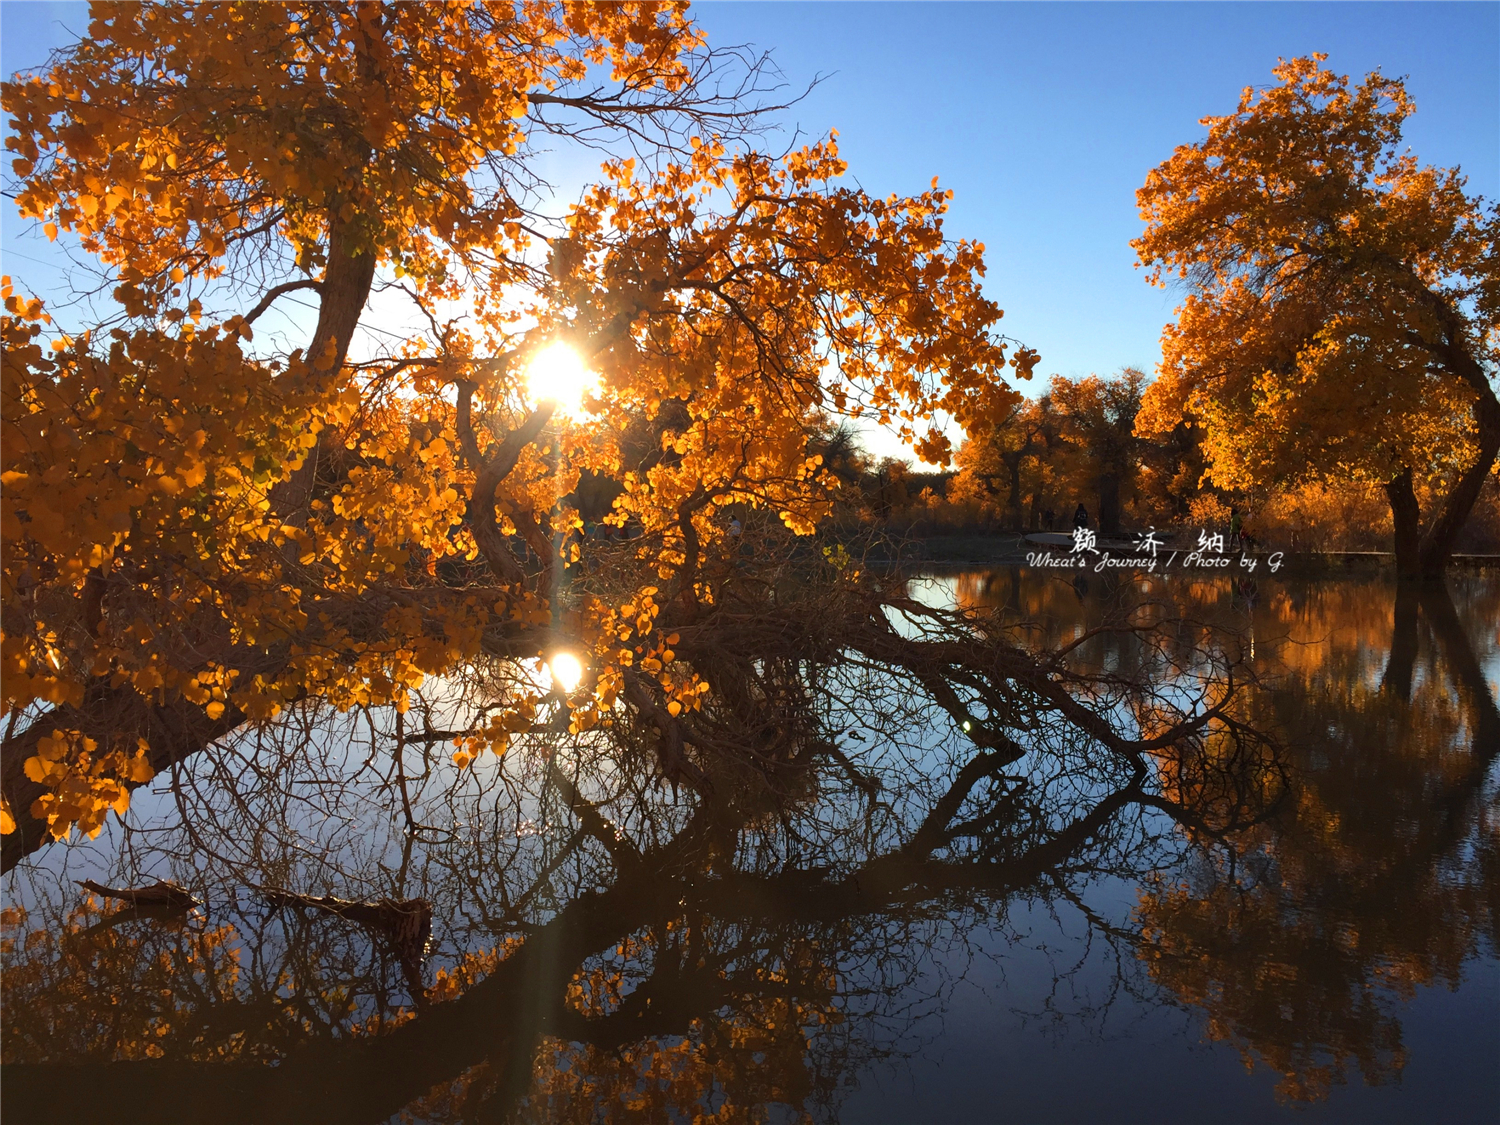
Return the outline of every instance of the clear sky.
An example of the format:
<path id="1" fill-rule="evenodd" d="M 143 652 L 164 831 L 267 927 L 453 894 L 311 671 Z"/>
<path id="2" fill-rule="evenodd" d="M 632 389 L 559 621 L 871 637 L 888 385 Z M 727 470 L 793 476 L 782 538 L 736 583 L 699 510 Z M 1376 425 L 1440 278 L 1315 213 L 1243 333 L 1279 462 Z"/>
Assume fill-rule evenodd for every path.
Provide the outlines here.
<path id="1" fill-rule="evenodd" d="M 712 42 L 753 42 L 771 49 L 790 82 L 804 84 L 819 73 L 829 76 L 791 113 L 809 133 L 836 127 L 851 174 L 874 193 L 921 191 L 935 174 L 954 192 L 948 231 L 985 242 L 990 266 L 986 288 L 1007 312 L 1002 328 L 1042 352 L 1041 374 L 1107 373 L 1129 363 L 1151 369 L 1159 357 L 1158 336 L 1174 305 L 1173 295 L 1147 286 L 1128 243 L 1141 229 L 1133 192 L 1174 147 L 1202 136 L 1198 118 L 1232 111 L 1242 87 L 1270 83 L 1277 58 L 1323 51 L 1342 73 L 1406 75 L 1418 108 L 1405 135 L 1424 162 L 1464 167 L 1472 189 L 1494 200 L 1500 193 L 1500 3 L 1297 3 L 939 3 L 905 4 L 708 2 L 695 9 Z"/>
<path id="2" fill-rule="evenodd" d="M 693 10 L 714 44 L 754 44 L 769 50 L 794 88 L 824 78 L 787 116 L 787 122 L 813 136 L 837 127 L 851 176 L 876 193 L 922 191 L 934 175 L 955 192 L 947 230 L 986 243 L 990 267 L 986 290 L 1007 310 L 1002 330 L 1042 352 L 1038 375 L 1108 373 L 1124 365 L 1155 366 L 1160 328 L 1170 318 L 1174 296 L 1146 285 L 1128 244 L 1140 231 L 1133 192 L 1175 146 L 1201 137 L 1200 116 L 1230 112 L 1243 86 L 1269 83 L 1276 59 L 1323 50 L 1338 71 L 1406 76 L 1417 106 L 1405 137 L 1424 162 L 1463 167 L 1473 192 L 1500 198 L 1500 3 L 738 3 L 709 0 Z M 6 1 L 0 5 L 0 60 L 6 73 L 38 63 L 87 24 L 83 4 Z M 8 210 L 3 219 L 6 268 L 41 293 L 56 276 L 28 258 L 46 257 L 46 244 L 17 240 L 19 225 Z"/>

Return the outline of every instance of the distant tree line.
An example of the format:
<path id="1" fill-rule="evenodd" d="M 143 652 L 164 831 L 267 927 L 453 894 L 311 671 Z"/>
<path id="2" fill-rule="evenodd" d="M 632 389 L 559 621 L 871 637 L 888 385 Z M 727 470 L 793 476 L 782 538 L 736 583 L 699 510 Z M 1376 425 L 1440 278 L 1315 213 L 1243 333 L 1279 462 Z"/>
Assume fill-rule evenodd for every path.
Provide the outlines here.
<path id="1" fill-rule="evenodd" d="M 1143 404 L 1151 400 L 1153 380 L 1138 368 L 1126 367 L 1113 376 L 1052 377 L 1044 393 L 1016 404 L 1001 421 L 970 436 L 957 452 L 952 470 L 925 471 L 897 458 L 876 458 L 862 450 L 856 431 L 847 426 L 827 429 L 816 446 L 839 481 L 842 520 L 883 524 L 918 533 L 1071 530 L 1076 509 L 1083 506 L 1091 526 L 1104 533 L 1172 527 L 1230 528 L 1234 519 L 1261 544 L 1300 550 L 1389 550 L 1394 530 L 1387 489 L 1377 482 L 1311 477 L 1220 487 L 1213 478 L 1207 427 L 1189 413 L 1169 427 L 1139 427 Z M 1459 551 L 1500 551 L 1500 481 L 1491 473 L 1456 544 Z M 1442 480 L 1421 483 L 1415 492 L 1424 511 L 1441 499 Z"/>

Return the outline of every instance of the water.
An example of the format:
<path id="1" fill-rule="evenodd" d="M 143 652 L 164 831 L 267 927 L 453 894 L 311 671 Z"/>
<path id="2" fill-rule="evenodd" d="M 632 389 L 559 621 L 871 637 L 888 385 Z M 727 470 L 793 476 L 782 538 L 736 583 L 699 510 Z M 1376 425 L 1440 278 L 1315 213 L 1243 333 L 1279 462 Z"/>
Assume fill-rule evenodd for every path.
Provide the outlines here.
<path id="1" fill-rule="evenodd" d="M 1101 706 L 1149 734 L 1154 712 L 1109 686 L 1155 676 L 1163 707 L 1196 691 L 1192 668 L 1240 658 L 1230 713 L 1248 733 L 1212 735 L 1195 755 L 1152 754 L 1146 779 L 1065 732 L 1034 730 L 1017 760 L 1002 763 L 898 676 L 864 668 L 825 673 L 840 752 L 773 796 L 747 782 L 695 806 L 628 761 L 597 762 L 576 742 L 554 760 L 524 750 L 460 776 L 437 757 L 405 766 L 418 836 L 389 814 L 394 774 L 354 721 L 323 719 L 296 746 L 247 747 L 208 758 L 92 846 L 49 850 L 7 879 L 3 1096 L 7 1120 L 420 1121 L 1493 1121 L 1500 1101 L 1500 970 L 1495 933 L 1500 900 L 1500 574 L 1455 575 L 1445 593 L 1402 596 L 1378 573 L 1316 580 L 1090 576 L 1088 586 L 1019 568 L 919 580 L 916 598 L 971 607 L 1043 648 L 1073 643 L 1074 670 L 1098 677 Z M 426 898 L 436 913 L 425 955 L 376 925 L 264 901 L 264 886 L 354 898 Z M 206 905 L 194 914 L 136 917 L 78 891 L 74 878 L 137 886 L 162 875 L 195 889 Z M 992 762 L 931 836 L 934 812 L 971 762 Z M 1129 612 L 1141 632 L 1093 632 L 1112 612 Z"/>

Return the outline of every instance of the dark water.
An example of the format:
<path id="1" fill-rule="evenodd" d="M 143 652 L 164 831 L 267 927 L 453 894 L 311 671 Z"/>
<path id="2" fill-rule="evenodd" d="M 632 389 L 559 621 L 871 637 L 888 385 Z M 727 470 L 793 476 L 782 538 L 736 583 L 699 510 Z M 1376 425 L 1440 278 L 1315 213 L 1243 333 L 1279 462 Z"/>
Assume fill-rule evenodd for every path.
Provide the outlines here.
<path id="1" fill-rule="evenodd" d="M 1401 594 L 1379 574 L 1316 580 L 1092 577 L 1088 587 L 1018 569 L 917 581 L 920 598 L 976 608 L 1043 648 L 1075 643 L 1069 659 L 1101 683 L 1161 674 L 1163 693 L 1191 693 L 1195 652 L 1240 659 L 1227 717 L 1270 740 L 1216 734 L 1193 759 L 1160 752 L 1143 774 L 1103 759 L 1084 742 L 1035 731 L 1024 758 L 984 771 L 986 750 L 897 678 L 857 669 L 832 686 L 841 746 L 789 801 L 743 786 L 712 806 L 688 804 L 623 762 L 594 762 L 577 744 L 546 757 L 520 752 L 459 777 L 437 765 L 396 779 L 353 725 L 330 719 L 302 734 L 314 758 L 262 743 L 210 756 L 93 845 L 51 850 L 7 880 L 3 1106 L 6 1120 L 331 1121 L 1488 1121 L 1500 1120 L 1500 766 L 1500 575 L 1460 574 L 1443 591 Z M 379 924 L 266 902 L 263 887 L 433 903 L 428 951 Z M 205 900 L 190 914 L 133 910 L 79 892 L 74 878 L 121 886 L 169 876 Z M 412 838 L 387 812 L 403 779 L 422 831 Z M 1168 622 L 1155 630 L 1091 632 L 1112 613 L 1141 606 L 1130 620 Z M 1149 734 L 1154 716 L 1141 707 L 1123 720 Z"/>

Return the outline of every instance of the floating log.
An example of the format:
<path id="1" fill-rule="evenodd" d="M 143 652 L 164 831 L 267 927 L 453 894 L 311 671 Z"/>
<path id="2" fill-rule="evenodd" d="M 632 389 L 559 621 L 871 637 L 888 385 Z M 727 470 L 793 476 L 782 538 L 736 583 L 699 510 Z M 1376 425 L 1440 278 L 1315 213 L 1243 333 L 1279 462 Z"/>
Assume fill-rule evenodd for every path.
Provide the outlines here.
<path id="1" fill-rule="evenodd" d="M 146 887 L 121 889 L 106 887 L 92 880 L 82 880 L 77 883 L 86 890 L 105 898 L 126 900 L 136 907 L 162 907 L 184 911 L 203 905 L 200 901 L 181 886 L 165 881 L 159 881 Z"/>
<path id="2" fill-rule="evenodd" d="M 426 899 L 395 900 L 387 898 L 371 901 L 344 900 L 333 896 L 314 897 L 278 889 L 262 888 L 262 896 L 273 906 L 294 906 L 314 909 L 337 915 L 386 934 L 403 960 L 418 962 L 425 956 L 427 942 L 431 932 L 432 906 Z"/>

